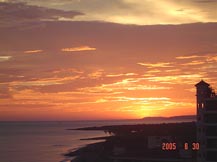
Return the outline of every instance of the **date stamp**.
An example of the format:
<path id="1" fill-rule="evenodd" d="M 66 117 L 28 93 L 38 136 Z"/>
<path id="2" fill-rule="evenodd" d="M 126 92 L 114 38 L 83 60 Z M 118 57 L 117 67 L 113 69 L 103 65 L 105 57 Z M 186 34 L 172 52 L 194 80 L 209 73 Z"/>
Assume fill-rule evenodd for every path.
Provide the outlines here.
<path id="1" fill-rule="evenodd" d="M 189 143 L 185 142 L 187 143 L 184 143 L 183 147 L 181 147 L 182 149 L 187 150 L 192 149 L 190 150 L 196 151 L 200 149 L 200 144 L 197 142 Z M 162 148 L 161 146 L 162 150 L 177 150 L 177 143 L 175 142 L 170 142 L 168 143 L 162 143 Z"/>

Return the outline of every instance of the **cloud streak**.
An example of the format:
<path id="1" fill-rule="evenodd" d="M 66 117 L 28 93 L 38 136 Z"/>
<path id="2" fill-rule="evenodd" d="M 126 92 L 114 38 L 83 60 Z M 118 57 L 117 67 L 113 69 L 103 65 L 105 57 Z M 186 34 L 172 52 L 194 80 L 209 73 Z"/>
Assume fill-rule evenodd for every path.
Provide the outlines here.
<path id="1" fill-rule="evenodd" d="M 79 46 L 77 47 L 65 48 L 61 49 L 61 51 L 66 52 L 73 52 L 86 51 L 95 51 L 96 49 L 97 48 L 86 46 Z"/>
<path id="2" fill-rule="evenodd" d="M 159 63 L 136 63 L 139 65 L 146 66 L 148 68 L 155 68 L 159 67 L 160 68 L 169 67 L 173 67 L 171 64 L 173 63 L 165 62 L 161 62 Z"/>
<path id="3" fill-rule="evenodd" d="M 43 52 L 43 50 L 28 50 L 26 51 L 23 52 L 27 54 L 32 54 L 39 53 Z"/>
<path id="4" fill-rule="evenodd" d="M 0 56 L 0 62 L 2 62 L 10 60 L 12 57 L 13 56 Z"/>

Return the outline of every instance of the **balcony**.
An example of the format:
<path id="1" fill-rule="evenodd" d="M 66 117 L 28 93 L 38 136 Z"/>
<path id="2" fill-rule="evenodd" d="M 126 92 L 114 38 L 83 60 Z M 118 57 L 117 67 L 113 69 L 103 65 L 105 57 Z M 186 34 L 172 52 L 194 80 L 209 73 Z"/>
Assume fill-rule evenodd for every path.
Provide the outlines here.
<path id="1" fill-rule="evenodd" d="M 204 121 L 205 123 L 209 123 L 211 124 L 214 123 L 212 124 L 217 123 L 217 113 L 212 113 L 214 114 L 211 113 L 207 113 L 209 114 L 204 114 Z"/>
<path id="2" fill-rule="evenodd" d="M 217 149 L 217 139 L 208 139 L 207 142 L 207 149 Z"/>
<path id="3" fill-rule="evenodd" d="M 217 111 L 217 98 L 212 98 L 214 99 L 207 99 L 205 102 L 205 111 Z"/>
<path id="4" fill-rule="evenodd" d="M 216 137 L 217 135 L 217 126 L 207 126 L 206 129 L 205 134 L 206 132 L 206 136 L 212 136 Z"/>
<path id="5" fill-rule="evenodd" d="M 209 161 L 217 161 L 217 155 L 215 151 L 209 151 L 207 152 L 207 156 L 206 160 Z"/>

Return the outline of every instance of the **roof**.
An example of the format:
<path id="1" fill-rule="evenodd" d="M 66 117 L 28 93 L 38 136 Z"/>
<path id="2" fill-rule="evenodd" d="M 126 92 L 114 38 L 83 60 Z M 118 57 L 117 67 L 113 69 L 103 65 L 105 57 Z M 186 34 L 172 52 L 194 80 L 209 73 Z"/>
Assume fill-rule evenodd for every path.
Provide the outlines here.
<path id="1" fill-rule="evenodd" d="M 202 86 L 209 86 L 211 84 L 206 83 L 206 82 L 202 80 L 194 86 L 197 86 L 195 87 Z"/>

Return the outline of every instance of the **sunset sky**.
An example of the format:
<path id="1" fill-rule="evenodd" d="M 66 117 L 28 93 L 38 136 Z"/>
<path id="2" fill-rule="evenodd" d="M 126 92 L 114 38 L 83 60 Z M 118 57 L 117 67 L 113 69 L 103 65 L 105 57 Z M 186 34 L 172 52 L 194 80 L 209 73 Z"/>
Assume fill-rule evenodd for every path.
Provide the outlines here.
<path id="1" fill-rule="evenodd" d="M 217 90 L 217 1 L 213 0 L 128 0 L 26 0 L 0 0 L 0 120 L 84 120 L 107 119 L 133 119 L 151 116 L 168 116 L 191 115 L 196 113 L 195 102 L 195 89 L 194 85 L 202 79 L 211 84 Z"/>

